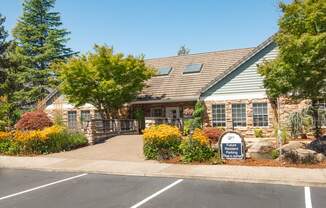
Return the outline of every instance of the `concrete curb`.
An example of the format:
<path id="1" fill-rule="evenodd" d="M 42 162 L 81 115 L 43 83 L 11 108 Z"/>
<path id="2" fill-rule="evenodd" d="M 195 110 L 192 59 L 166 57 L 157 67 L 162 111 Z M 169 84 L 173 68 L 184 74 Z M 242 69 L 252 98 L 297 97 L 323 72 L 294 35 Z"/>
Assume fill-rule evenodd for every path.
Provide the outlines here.
<path id="1" fill-rule="evenodd" d="M 297 186 L 311 186 L 326 187 L 326 169 L 308 169 L 273 167 L 253 167 L 241 166 L 215 165 L 189 165 L 169 164 L 142 162 L 115 161 L 95 160 L 82 160 L 42 157 L 16 157 L 0 156 L 0 168 L 24 169 L 28 169 L 44 171 L 67 172 L 80 172 L 117 175 L 142 176 L 197 179 L 232 182 L 279 184 Z"/>

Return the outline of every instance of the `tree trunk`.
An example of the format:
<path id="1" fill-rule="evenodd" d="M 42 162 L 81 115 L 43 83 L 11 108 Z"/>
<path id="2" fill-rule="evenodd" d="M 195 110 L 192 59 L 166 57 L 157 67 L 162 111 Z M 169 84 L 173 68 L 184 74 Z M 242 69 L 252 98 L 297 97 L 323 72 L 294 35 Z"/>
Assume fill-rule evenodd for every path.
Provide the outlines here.
<path id="1" fill-rule="evenodd" d="M 317 101 L 318 100 L 312 100 L 312 111 L 313 123 L 313 127 L 315 138 L 319 138 L 321 131 L 321 129 L 319 119 L 319 111 L 318 113 L 319 107 Z"/>

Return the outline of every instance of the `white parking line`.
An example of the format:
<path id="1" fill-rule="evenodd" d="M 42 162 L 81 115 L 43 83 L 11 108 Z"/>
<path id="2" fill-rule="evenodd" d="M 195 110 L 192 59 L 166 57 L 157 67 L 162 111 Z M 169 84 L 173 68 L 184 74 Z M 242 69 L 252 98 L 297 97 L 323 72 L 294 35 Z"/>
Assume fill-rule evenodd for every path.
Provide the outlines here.
<path id="1" fill-rule="evenodd" d="M 179 183 L 183 181 L 183 179 L 179 179 L 177 180 L 171 184 L 162 189 L 151 195 L 143 200 L 132 206 L 129 208 L 137 208 L 139 207 L 153 198 L 157 196 L 167 190 L 171 188 Z"/>
<path id="2" fill-rule="evenodd" d="M 305 192 L 305 207 L 308 208 L 312 208 L 311 195 L 310 191 L 310 187 L 306 187 L 304 188 Z"/>
<path id="3" fill-rule="evenodd" d="M 82 177 L 87 175 L 87 173 L 83 174 L 82 174 L 67 178 L 60 180 L 50 183 L 43 185 L 33 188 L 25 190 L 20 192 L 5 196 L 0 198 L 0 201 L 5 199 L 17 196 L 23 194 L 36 190 L 40 189 L 53 185 L 67 181 L 72 180 L 77 178 Z"/>

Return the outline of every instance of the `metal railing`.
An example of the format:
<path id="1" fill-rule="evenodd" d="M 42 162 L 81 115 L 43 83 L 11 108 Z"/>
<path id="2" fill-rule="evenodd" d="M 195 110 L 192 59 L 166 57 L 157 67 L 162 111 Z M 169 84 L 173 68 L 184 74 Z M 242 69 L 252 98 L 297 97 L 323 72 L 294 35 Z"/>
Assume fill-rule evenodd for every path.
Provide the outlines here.
<path id="1" fill-rule="evenodd" d="M 181 129 L 183 128 L 183 120 L 181 118 L 177 119 L 173 118 L 163 118 L 159 117 L 161 118 L 155 117 L 145 117 L 145 122 L 146 122 L 150 125 L 156 125 L 163 124 L 167 124 L 176 126 Z"/>

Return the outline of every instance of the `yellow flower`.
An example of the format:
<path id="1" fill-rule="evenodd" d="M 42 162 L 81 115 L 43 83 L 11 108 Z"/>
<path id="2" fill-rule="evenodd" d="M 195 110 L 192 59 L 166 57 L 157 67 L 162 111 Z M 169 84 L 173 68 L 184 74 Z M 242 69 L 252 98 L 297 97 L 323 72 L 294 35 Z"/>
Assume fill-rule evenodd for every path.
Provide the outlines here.
<path id="1" fill-rule="evenodd" d="M 178 128 L 177 127 L 165 124 L 160 124 L 162 125 L 152 126 L 148 128 L 143 131 L 143 137 L 145 141 L 154 140 L 166 140 L 178 138 L 181 138 L 181 134 Z"/>
<path id="2" fill-rule="evenodd" d="M 192 138 L 198 141 L 203 145 L 204 145 L 209 143 L 209 139 L 204 133 L 201 129 L 197 128 L 194 131 Z"/>
<path id="3" fill-rule="evenodd" d="M 14 132 L 14 139 L 21 142 L 27 142 L 33 140 L 46 140 L 50 137 L 49 136 L 54 134 L 59 133 L 64 129 L 63 127 L 54 125 L 55 126 L 49 127 L 48 127 L 42 130 L 24 131 L 19 131 Z"/>
<path id="4" fill-rule="evenodd" d="M 12 133 L 10 132 L 2 132 L 1 130 L 0 135 L 0 140 L 3 139 L 7 139 L 12 137 Z"/>

